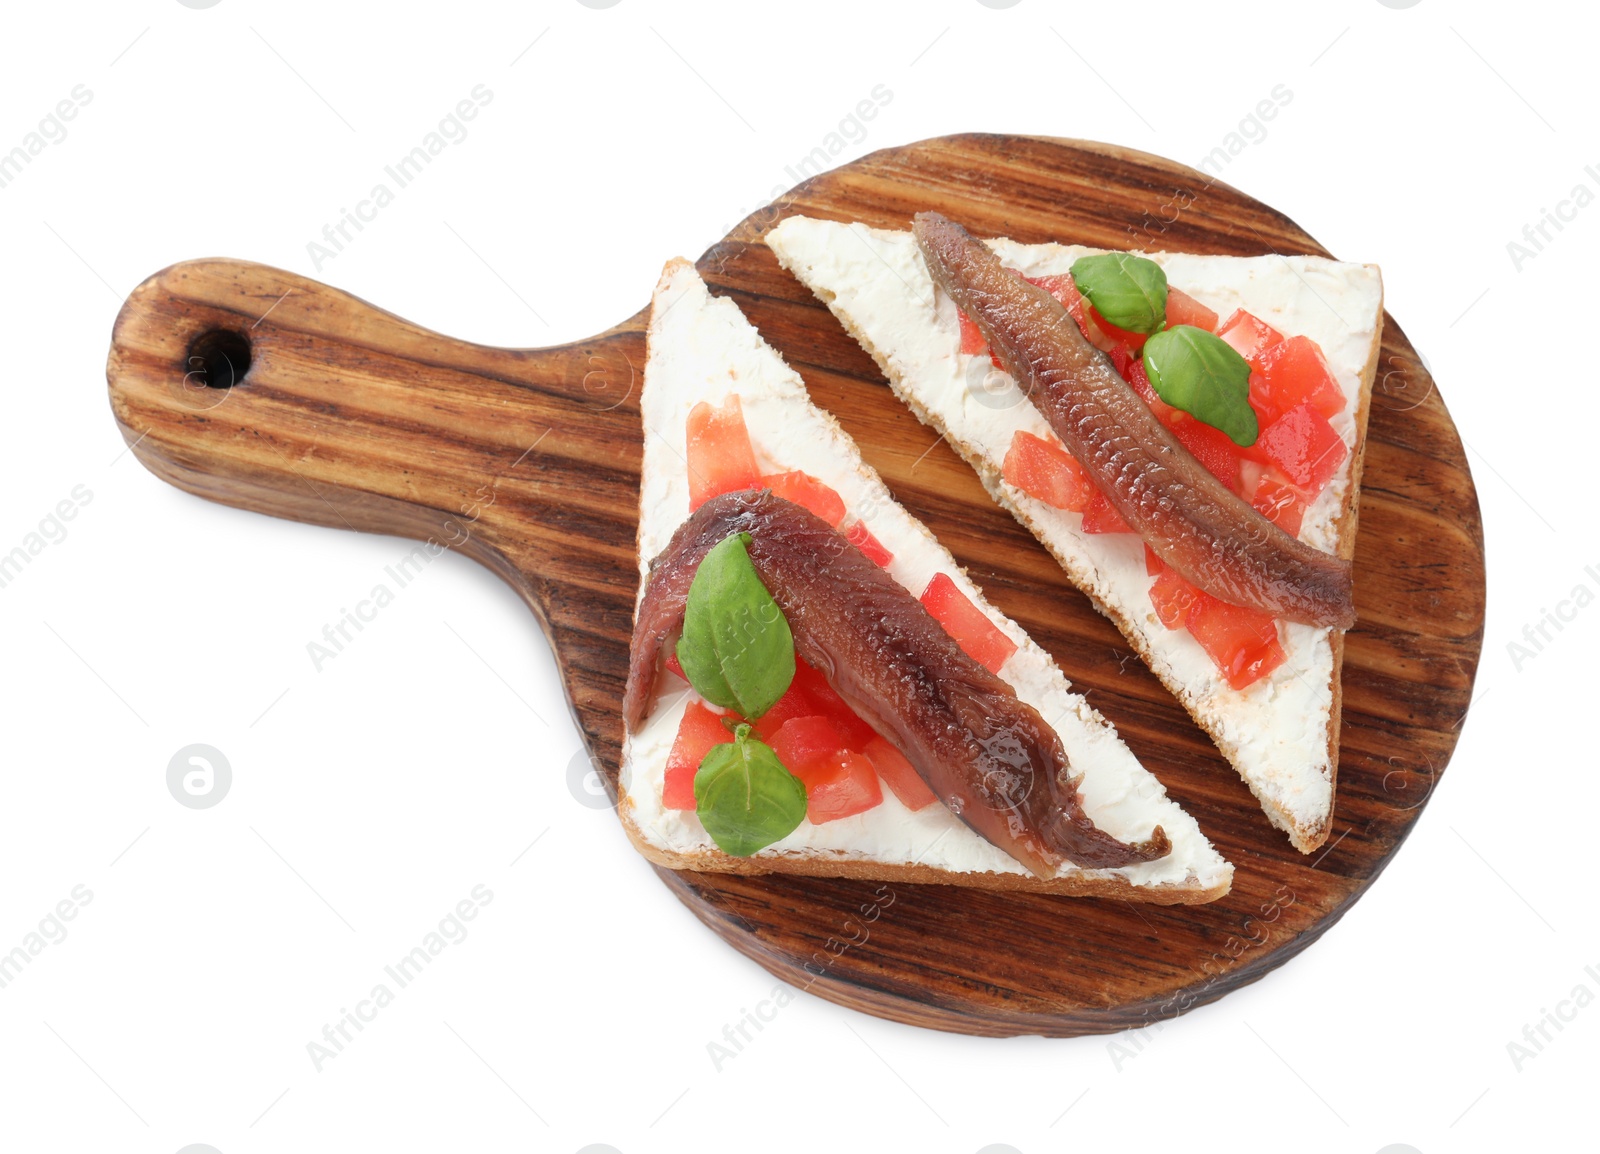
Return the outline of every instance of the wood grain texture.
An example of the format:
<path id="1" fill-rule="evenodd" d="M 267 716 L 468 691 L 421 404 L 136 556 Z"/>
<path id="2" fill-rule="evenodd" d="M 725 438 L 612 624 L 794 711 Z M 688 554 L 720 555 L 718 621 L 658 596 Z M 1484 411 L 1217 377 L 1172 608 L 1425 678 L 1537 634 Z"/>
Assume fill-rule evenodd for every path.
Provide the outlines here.
<path id="1" fill-rule="evenodd" d="M 989 501 L 970 470 L 893 398 L 869 358 L 759 240 L 766 229 L 791 212 L 903 229 L 915 211 L 936 208 L 983 236 L 1242 255 L 1326 252 L 1285 216 L 1191 169 L 1103 144 L 968 134 L 883 151 L 809 181 L 745 221 L 697 262 L 713 291 L 731 297 L 806 380 L 816 402 L 835 413 L 907 508 L 929 525 L 1001 609 L 1033 633 L 1238 869 L 1233 893 L 1213 905 L 1162 907 L 938 886 L 661 872 L 666 885 L 716 933 L 780 977 L 844 1005 L 900 1021 L 971 1033 L 1072 1035 L 1137 1027 L 1210 1001 L 1287 961 L 1326 930 L 1372 882 L 1404 840 L 1448 763 L 1468 704 L 1482 642 L 1484 578 L 1482 525 L 1462 446 L 1431 378 L 1397 324 L 1387 317 L 1371 420 L 1356 563 L 1359 626 L 1348 636 L 1337 813 L 1326 849 L 1303 858 L 1266 821 L 1237 775 L 1029 534 Z M 303 277 L 235 260 L 175 264 L 138 287 L 117 319 L 107 371 L 113 412 L 136 455 L 158 476 L 211 500 L 308 522 L 434 540 L 484 562 L 519 590 L 549 635 L 583 739 L 615 781 L 635 573 L 644 312 L 589 340 L 537 351 L 481 347 L 435 334 Z M 212 388 L 227 366 L 193 343 L 217 330 L 247 339 L 251 366 L 233 389 Z"/>

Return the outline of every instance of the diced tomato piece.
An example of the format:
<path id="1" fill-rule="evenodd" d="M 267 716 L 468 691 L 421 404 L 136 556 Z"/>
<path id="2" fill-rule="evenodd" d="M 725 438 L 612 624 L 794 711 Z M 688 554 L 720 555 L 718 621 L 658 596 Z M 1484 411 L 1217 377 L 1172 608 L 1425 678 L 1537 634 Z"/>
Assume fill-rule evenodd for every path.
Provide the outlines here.
<path id="1" fill-rule="evenodd" d="M 1188 325 L 1210 332 L 1216 332 L 1219 321 L 1218 315 L 1191 296 L 1169 285 L 1166 312 L 1166 320 L 1168 328 L 1180 325 Z"/>
<path id="2" fill-rule="evenodd" d="M 1116 343 L 1107 351 L 1107 355 L 1116 370 L 1124 379 L 1128 379 L 1131 367 L 1137 359 L 1136 355 L 1132 349 L 1121 343 Z"/>
<path id="3" fill-rule="evenodd" d="M 1144 550 L 1147 571 L 1147 575 L 1154 577 L 1166 570 L 1167 566 L 1147 543 Z"/>
<path id="4" fill-rule="evenodd" d="M 845 748 L 844 737 L 829 718 L 820 715 L 791 718 L 776 729 L 767 743 L 773 750 L 784 767 L 809 785 L 809 777 L 822 769 L 828 759 Z"/>
<path id="5" fill-rule="evenodd" d="M 1343 440 L 1326 419 L 1309 404 L 1302 404 L 1290 410 L 1261 432 L 1252 454 L 1276 466 L 1297 486 L 1313 497 L 1320 492 L 1345 460 L 1348 450 Z"/>
<path id="6" fill-rule="evenodd" d="M 754 735 L 761 741 L 771 744 L 771 738 L 782 725 L 792 718 L 815 715 L 822 712 L 822 708 L 800 684 L 800 679 L 796 677 L 782 697 L 752 724 Z"/>
<path id="7" fill-rule="evenodd" d="M 1167 569 L 1157 575 L 1149 592 L 1158 617 L 1168 629 L 1187 628 L 1204 649 L 1232 687 L 1241 690 L 1282 664 L 1285 658 L 1272 616 L 1256 610 L 1230 605 L 1193 586 L 1173 570 Z"/>
<path id="8" fill-rule="evenodd" d="M 1262 429 L 1282 415 L 1282 411 L 1275 403 L 1266 377 L 1260 372 L 1252 368 L 1248 381 L 1248 400 L 1257 417 L 1258 427 Z"/>
<path id="9" fill-rule="evenodd" d="M 1201 592 L 1174 570 L 1163 567 L 1157 574 L 1150 590 L 1150 595 L 1159 620 L 1168 629 L 1183 628 Z"/>
<path id="10" fill-rule="evenodd" d="M 989 347 L 982 331 L 973 319 L 963 311 L 958 310 L 958 319 L 960 330 L 960 339 L 959 350 L 962 354 L 975 355 L 987 352 L 992 365 L 998 369 L 1003 369 L 998 357 Z"/>
<path id="11" fill-rule="evenodd" d="M 937 800 L 935 794 L 900 751 L 882 737 L 875 737 L 863 751 L 883 781 L 902 804 L 912 811 L 916 811 Z"/>
<path id="12" fill-rule="evenodd" d="M 669 650 L 664 663 L 667 671 L 672 673 L 687 683 L 687 678 L 674 649 Z"/>
<path id="13" fill-rule="evenodd" d="M 1241 457 L 1238 446 L 1222 431 L 1197 419 L 1188 419 L 1171 425 L 1174 436 L 1215 476 L 1232 490 L 1238 482 Z"/>
<path id="14" fill-rule="evenodd" d="M 1300 490 L 1267 474 L 1260 479 L 1252 499 L 1253 507 L 1291 536 L 1298 536 L 1307 504 Z"/>
<path id="15" fill-rule="evenodd" d="M 1159 405 L 1165 405 L 1166 402 L 1158 397 L 1154 384 L 1150 384 L 1150 375 L 1144 371 L 1144 359 L 1128 361 L 1128 370 L 1123 375 L 1136 393 L 1152 410 Z"/>
<path id="16" fill-rule="evenodd" d="M 855 713 L 827 681 L 823 674 L 797 656 L 795 677 L 791 689 L 798 688 L 814 705 L 817 712 L 831 721 L 842 736 L 844 747 L 859 751 L 876 735 L 876 731 Z"/>
<path id="17" fill-rule="evenodd" d="M 1187 414 L 1163 401 L 1155 391 L 1149 380 L 1140 358 L 1133 358 L 1125 375 L 1128 382 L 1147 404 L 1161 422 L 1169 427 L 1187 418 Z"/>
<path id="18" fill-rule="evenodd" d="M 1044 503 L 1063 510 L 1083 511 L 1096 492 L 1079 463 L 1055 442 L 1018 429 L 1014 434 L 1003 464 L 1003 476 L 1008 482 Z"/>
<path id="19" fill-rule="evenodd" d="M 892 561 L 894 555 L 879 542 L 866 527 L 864 523 L 858 519 L 850 523 L 844 530 L 847 540 L 871 560 L 881 567 L 887 567 Z"/>
<path id="20" fill-rule="evenodd" d="M 1087 308 L 1088 317 L 1110 342 L 1123 344 L 1136 353 L 1142 350 L 1143 345 L 1148 338 L 1146 334 L 1120 328 L 1105 320 L 1090 304 Z"/>
<path id="21" fill-rule="evenodd" d="M 848 750 L 839 750 L 806 777 L 802 777 L 807 789 L 807 817 L 814 824 L 820 824 L 861 813 L 882 803 L 882 791 L 874 764 L 862 754 Z"/>
<path id="22" fill-rule="evenodd" d="M 987 342 L 981 330 L 968 314 L 958 309 L 958 318 L 960 334 L 959 352 L 968 355 L 976 355 L 987 350 Z"/>
<path id="23" fill-rule="evenodd" d="M 936 573 L 920 597 L 923 605 L 967 655 L 993 673 L 997 673 L 1017 647 L 955 584 L 947 574 Z"/>
<path id="24" fill-rule="evenodd" d="M 844 502 L 835 490 L 810 474 L 799 470 L 761 477 L 761 483 L 770 488 L 775 495 L 802 506 L 836 528 L 843 520 L 846 512 Z"/>
<path id="25" fill-rule="evenodd" d="M 1148 375 L 1143 366 L 1142 359 L 1130 362 L 1128 370 L 1124 375 L 1128 382 L 1146 403 L 1154 410 L 1155 406 L 1164 404 L 1150 382 Z"/>
<path id="26" fill-rule="evenodd" d="M 690 412 L 687 423 L 687 456 L 691 508 L 697 508 L 706 501 L 723 493 L 759 487 L 761 479 L 743 416 L 739 395 L 731 393 L 720 408 L 713 408 L 707 401 L 696 404 Z"/>
<path id="27" fill-rule="evenodd" d="M 1085 509 L 1082 527 L 1084 532 L 1092 534 L 1131 533 L 1132 529 L 1103 493 L 1097 490 Z"/>
<path id="28" fill-rule="evenodd" d="M 1263 350 L 1259 355 L 1259 372 L 1252 375 L 1252 404 L 1257 405 L 1267 423 L 1300 404 L 1308 404 L 1325 418 L 1331 418 L 1343 411 L 1346 401 L 1345 394 L 1334 378 L 1318 345 L 1306 336 L 1296 336 Z M 1258 404 L 1256 375 L 1260 377 Z"/>
<path id="29" fill-rule="evenodd" d="M 733 736 L 723 724 L 720 716 L 698 701 L 691 701 L 686 708 L 667 761 L 662 803 L 667 809 L 692 810 L 696 808 L 693 783 L 695 775 L 703 759 L 713 746 L 733 741 Z"/>
<path id="30" fill-rule="evenodd" d="M 1238 309 L 1216 330 L 1218 335 L 1256 368 L 1261 355 L 1266 349 L 1283 341 L 1283 335 L 1258 318 L 1242 309 Z"/>
<path id="31" fill-rule="evenodd" d="M 1260 611 L 1229 604 L 1200 591 L 1195 605 L 1188 615 L 1187 628 L 1214 662 L 1232 688 L 1243 689 L 1281 665 L 1285 659 L 1274 618 Z"/>

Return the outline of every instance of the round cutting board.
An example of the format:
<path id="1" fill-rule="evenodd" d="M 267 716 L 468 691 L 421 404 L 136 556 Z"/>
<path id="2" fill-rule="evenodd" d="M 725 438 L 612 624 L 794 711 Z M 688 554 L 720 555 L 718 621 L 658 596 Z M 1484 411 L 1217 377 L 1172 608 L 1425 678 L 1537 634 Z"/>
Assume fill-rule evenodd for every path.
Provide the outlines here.
<path id="1" fill-rule="evenodd" d="M 779 266 L 760 238 L 778 219 L 797 213 L 903 229 L 917 210 L 937 209 L 981 236 L 1220 254 L 1329 254 L 1285 216 L 1195 170 L 1138 152 L 1075 141 L 974 133 L 885 150 L 808 181 L 744 221 L 697 262 L 714 293 L 729 296 L 806 380 L 815 402 L 835 413 L 900 500 L 946 544 L 998 607 L 1034 635 L 1237 868 L 1232 893 L 1211 905 L 1169 907 L 937 886 L 659 871 L 665 885 L 716 934 L 781 978 L 827 999 L 889 1019 L 972 1034 L 1076 1035 L 1138 1027 L 1208 1002 L 1269 972 L 1315 941 L 1373 883 L 1418 818 L 1453 753 L 1480 656 L 1484 615 L 1483 539 L 1476 497 L 1461 443 L 1433 380 L 1397 324 L 1387 315 L 1371 412 L 1355 565 L 1359 623 L 1346 640 L 1336 816 L 1325 847 L 1302 856 L 1265 819 L 1238 775 L 1031 536 L 991 502 L 968 467 L 893 397 L 874 364 L 821 303 Z M 632 610 L 641 432 L 637 406 L 646 310 L 592 339 L 535 351 L 487 348 L 432 333 L 313 280 L 248 262 L 207 259 L 170 266 L 133 291 L 116 323 L 107 370 L 113 411 L 132 450 L 159 477 L 212 500 L 314 523 L 430 539 L 482 561 L 519 590 L 549 635 L 581 735 L 614 791 Z"/>

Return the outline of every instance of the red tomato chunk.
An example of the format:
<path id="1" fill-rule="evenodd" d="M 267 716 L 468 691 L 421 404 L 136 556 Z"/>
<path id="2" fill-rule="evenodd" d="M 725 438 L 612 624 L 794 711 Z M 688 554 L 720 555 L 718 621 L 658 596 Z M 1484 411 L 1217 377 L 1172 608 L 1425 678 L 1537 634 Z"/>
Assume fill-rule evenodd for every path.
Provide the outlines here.
<path id="1" fill-rule="evenodd" d="M 882 792 L 877 772 L 872 762 L 862 754 L 847 750 L 840 750 L 826 759 L 806 777 L 802 777 L 807 789 L 807 817 L 814 824 L 820 824 L 861 813 L 882 803 Z"/>
<path id="2" fill-rule="evenodd" d="M 1130 385 L 1141 397 L 1161 422 L 1170 428 L 1176 423 L 1187 418 L 1187 414 L 1161 400 L 1151 384 L 1140 359 L 1134 358 L 1123 375 Z"/>
<path id="3" fill-rule="evenodd" d="M 858 813 L 877 805 L 883 800 L 874 763 L 861 754 L 845 747 L 843 735 L 830 719 L 820 716 L 794 718 L 784 723 L 773 736 L 770 744 L 781 763 L 805 784 L 808 800 L 808 819 L 817 824 Z"/>
<path id="4" fill-rule="evenodd" d="M 1313 495 L 1319 493 L 1340 467 L 1348 454 L 1347 446 L 1325 417 L 1308 403 L 1290 410 L 1264 430 L 1253 448 L 1258 456 L 1279 468 L 1295 485 Z"/>
<path id="5" fill-rule="evenodd" d="M 796 717 L 784 722 L 772 735 L 768 743 L 782 764 L 792 773 L 804 781 L 830 757 L 845 748 L 845 738 L 829 718 L 816 715 Z"/>
<path id="6" fill-rule="evenodd" d="M 753 733 L 758 739 L 770 745 L 774 734 L 784 723 L 793 718 L 817 715 L 822 712 L 820 705 L 802 687 L 800 678 L 797 676 L 783 696 L 753 724 Z M 797 657 L 797 674 L 800 662 Z"/>
<path id="7" fill-rule="evenodd" d="M 881 567 L 887 567 L 893 560 L 894 555 L 880 543 L 866 527 L 864 523 L 858 519 L 850 523 L 844 530 L 847 540 L 871 560 Z"/>
<path id="8" fill-rule="evenodd" d="M 1084 511 L 1082 529 L 1086 534 L 1132 533 L 1132 529 L 1103 493 L 1097 490 Z"/>
<path id="9" fill-rule="evenodd" d="M 1132 350 L 1125 345 L 1119 343 L 1114 345 L 1107 351 L 1107 355 L 1116 370 L 1125 380 L 1129 379 L 1132 367 L 1138 360 Z"/>
<path id="10" fill-rule="evenodd" d="M 930 581 L 921 598 L 922 604 L 969 657 L 996 674 L 1018 646 L 1003 634 L 977 606 L 959 589 L 948 575 L 938 572 Z"/>
<path id="11" fill-rule="evenodd" d="M 1174 571 L 1167 569 L 1158 574 L 1150 592 L 1158 617 L 1168 629 L 1186 628 L 1207 653 L 1233 689 L 1242 690 L 1281 665 L 1285 659 L 1273 617 L 1256 610 L 1230 605 L 1191 585 Z"/>
<path id="12" fill-rule="evenodd" d="M 703 759 L 713 746 L 733 741 L 733 736 L 723 724 L 720 716 L 698 701 L 691 701 L 686 708 L 667 761 L 662 803 L 667 809 L 692 810 L 696 808 L 693 784 L 695 775 Z"/>
<path id="13" fill-rule="evenodd" d="M 1276 623 L 1270 615 L 1254 610 L 1228 604 L 1202 593 L 1195 609 L 1191 611 L 1187 627 L 1218 667 L 1231 687 L 1240 691 L 1284 663 L 1285 655 L 1279 642 Z"/>
<path id="14" fill-rule="evenodd" d="M 1251 402 L 1268 424 L 1300 404 L 1308 404 L 1324 418 L 1333 418 L 1345 409 L 1346 396 L 1333 376 L 1319 347 L 1307 337 L 1296 336 L 1264 350 L 1259 357 L 1259 372 L 1252 375 Z"/>
<path id="15" fill-rule="evenodd" d="M 959 351 L 966 355 L 975 355 L 985 352 L 988 346 L 980 327 L 963 311 L 957 310 L 960 329 L 960 340 Z"/>
<path id="16" fill-rule="evenodd" d="M 1018 429 L 1014 435 L 1003 464 L 1003 478 L 1019 489 L 1054 508 L 1082 512 L 1097 492 L 1077 461 L 1055 442 Z"/>
<path id="17" fill-rule="evenodd" d="M 1175 437 L 1215 476 L 1230 489 L 1235 489 L 1239 480 L 1241 456 L 1238 448 L 1226 433 L 1197 419 L 1189 418 L 1174 423 L 1170 426 Z"/>
<path id="18" fill-rule="evenodd" d="M 1163 566 L 1156 571 L 1156 579 L 1151 587 L 1150 596 L 1159 620 L 1167 629 L 1178 629 L 1184 626 L 1198 593 L 1196 589 L 1176 572 Z M 1147 555 L 1147 569 L 1150 560 Z"/>
<path id="19" fill-rule="evenodd" d="M 844 519 L 846 511 L 842 498 L 829 486 L 807 473 L 800 471 L 790 471 L 763 477 L 760 481 L 776 495 L 805 508 L 836 529 Z"/>
<path id="20" fill-rule="evenodd" d="M 1257 360 L 1266 349 L 1283 341 L 1282 334 L 1251 314 L 1239 308 L 1228 318 L 1217 331 L 1218 335 L 1256 368 L 1260 367 Z"/>
<path id="21" fill-rule="evenodd" d="M 866 745 L 864 752 L 884 782 L 901 803 L 911 810 L 916 811 L 937 800 L 935 794 L 899 750 L 881 737 L 876 737 Z"/>
<path id="22" fill-rule="evenodd" d="M 1252 502 L 1254 508 L 1291 536 L 1298 537 L 1307 505 L 1302 493 L 1291 485 L 1271 477 L 1263 477 L 1256 489 Z"/>
<path id="23" fill-rule="evenodd" d="M 761 479 L 737 394 L 730 394 L 720 408 L 713 408 L 707 401 L 696 404 L 689 414 L 687 422 L 687 455 L 691 510 L 697 508 L 706 501 L 723 493 L 759 487 Z"/>
<path id="24" fill-rule="evenodd" d="M 812 711 L 827 718 L 841 734 L 841 746 L 860 752 L 877 732 L 856 714 L 826 680 L 823 674 L 797 656 L 795 677 L 790 692 L 797 690 L 815 707 Z"/>
<path id="25" fill-rule="evenodd" d="M 1169 285 L 1166 312 L 1166 323 L 1169 328 L 1181 325 L 1187 325 L 1215 333 L 1220 319 L 1216 313 L 1185 293 Z"/>

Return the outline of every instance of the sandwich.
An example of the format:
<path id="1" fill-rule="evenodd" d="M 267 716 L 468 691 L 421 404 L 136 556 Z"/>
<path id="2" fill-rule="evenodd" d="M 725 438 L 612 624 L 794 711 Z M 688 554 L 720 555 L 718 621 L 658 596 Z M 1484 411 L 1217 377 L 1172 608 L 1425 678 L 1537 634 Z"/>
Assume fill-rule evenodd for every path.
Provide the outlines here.
<path id="1" fill-rule="evenodd" d="M 625 698 L 618 813 L 633 844 L 651 862 L 674 869 L 829 876 L 1108 897 L 1169 904 L 1212 901 L 1230 888 L 1233 868 L 1035 642 L 991 604 L 928 530 L 899 505 L 835 419 L 811 403 L 803 381 L 728 300 L 712 296 L 690 263 L 669 262 L 653 295 L 641 399 L 644 439 L 638 540 L 641 576 Z"/>
<path id="2" fill-rule="evenodd" d="M 874 359 L 897 395 L 971 465 L 994 500 L 1030 530 L 1203 728 L 1253 792 L 1269 820 L 1305 854 L 1324 844 L 1331 827 L 1338 760 L 1343 636 L 1355 620 L 1350 576 L 1367 418 L 1382 328 L 1382 288 L 1378 268 L 1308 256 L 1233 257 L 1176 253 L 1117 253 L 1064 244 L 975 240 L 937 214 L 920 214 L 912 232 L 790 216 L 765 237 L 780 263 L 821 299 Z"/>

